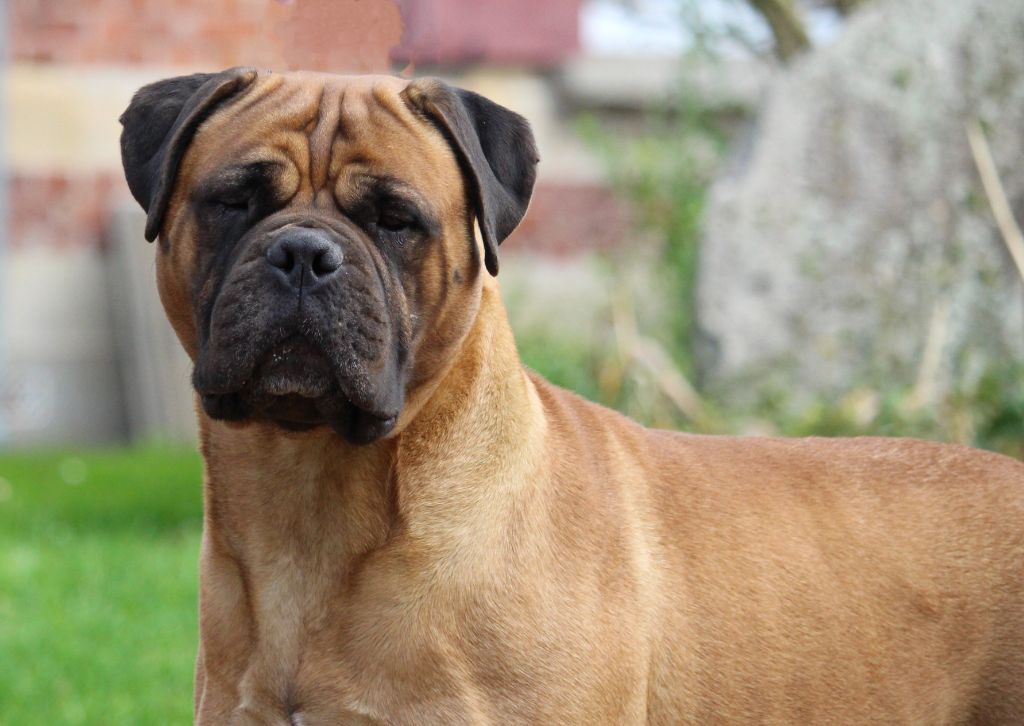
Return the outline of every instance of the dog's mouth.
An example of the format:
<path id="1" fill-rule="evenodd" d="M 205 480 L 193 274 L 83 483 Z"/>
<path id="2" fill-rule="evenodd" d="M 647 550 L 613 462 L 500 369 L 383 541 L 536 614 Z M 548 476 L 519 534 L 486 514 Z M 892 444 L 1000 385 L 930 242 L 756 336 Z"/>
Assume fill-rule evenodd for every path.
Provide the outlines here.
<path id="1" fill-rule="evenodd" d="M 255 369 L 252 378 L 242 392 L 251 400 L 254 411 L 288 429 L 305 429 L 329 424 L 325 411 L 327 399 L 338 394 L 338 385 L 327 357 L 303 336 L 294 336 L 271 348 Z"/>
<path id="2" fill-rule="evenodd" d="M 346 396 L 328 357 L 323 351 L 302 335 L 295 335 L 271 347 L 253 369 L 253 373 L 239 390 L 225 393 L 202 393 L 203 408 L 215 419 L 229 420 L 266 419 L 289 431 L 304 431 L 328 426 L 353 443 L 366 443 L 388 433 L 394 425 L 396 417 L 378 414 L 358 407 Z"/>

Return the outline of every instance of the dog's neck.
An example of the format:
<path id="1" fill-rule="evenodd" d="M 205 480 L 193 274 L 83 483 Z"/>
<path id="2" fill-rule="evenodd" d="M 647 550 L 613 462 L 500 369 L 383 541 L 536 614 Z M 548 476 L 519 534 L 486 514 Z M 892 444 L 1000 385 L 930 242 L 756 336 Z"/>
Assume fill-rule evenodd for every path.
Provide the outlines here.
<path id="1" fill-rule="evenodd" d="M 325 430 L 300 434 L 287 433 L 269 424 L 232 425 L 213 421 L 200 414 L 201 447 L 206 463 L 206 528 L 230 551 L 256 546 L 265 553 L 303 541 L 313 549 L 331 548 L 327 556 L 350 560 L 383 544 L 399 527 L 411 530 L 429 546 L 438 549 L 459 548 L 482 512 L 518 499 L 514 488 L 530 478 L 518 475 L 535 464 L 545 428 L 537 393 L 521 364 L 496 286 L 484 289 L 479 313 L 444 378 L 419 405 L 415 416 L 398 435 L 366 446 L 353 446 Z M 497 457 L 508 463 L 499 477 L 485 464 Z M 466 521 L 455 521 L 460 511 Z"/>

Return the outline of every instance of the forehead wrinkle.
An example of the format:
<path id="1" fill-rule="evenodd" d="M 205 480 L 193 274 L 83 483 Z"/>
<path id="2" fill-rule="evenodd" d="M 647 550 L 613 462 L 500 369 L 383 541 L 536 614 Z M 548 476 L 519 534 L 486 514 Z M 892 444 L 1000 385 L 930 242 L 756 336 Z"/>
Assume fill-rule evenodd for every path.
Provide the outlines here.
<path id="1" fill-rule="evenodd" d="M 257 156 L 261 150 L 272 155 L 281 155 L 303 174 L 310 174 L 312 158 L 309 146 L 309 125 L 316 120 L 316 107 L 309 104 L 310 89 L 301 87 L 290 87 L 286 84 L 278 84 L 274 94 L 264 97 L 268 105 L 273 103 L 273 110 L 268 112 L 265 105 L 250 108 L 250 118 L 240 118 L 243 128 L 236 131 L 235 145 L 224 150 L 233 158 L 239 156 Z M 273 140 L 267 144 L 268 137 Z"/>
<path id="2" fill-rule="evenodd" d="M 434 125 L 428 122 L 410 108 L 401 96 L 382 84 L 375 87 L 372 92 L 378 102 L 377 109 L 386 111 L 389 116 L 397 121 L 403 130 L 413 137 L 421 149 L 425 150 L 429 149 L 434 158 L 450 163 L 452 168 L 459 168 L 455 154 L 448 141 Z"/>
<path id="3" fill-rule="evenodd" d="M 367 103 L 364 98 L 358 112 L 364 119 L 355 119 L 346 135 L 348 141 L 357 142 L 358 121 L 378 132 L 373 139 L 374 145 L 370 148 L 364 148 L 359 156 L 367 156 L 381 163 L 389 163 L 393 154 L 387 153 L 393 149 L 396 138 L 400 147 L 407 148 L 411 140 L 418 152 L 413 158 L 402 154 L 403 168 L 409 171 L 425 163 L 439 162 L 449 164 L 451 169 L 458 169 L 458 164 L 454 152 L 447 141 L 437 129 L 417 116 L 405 103 L 399 94 L 386 84 L 377 84 L 370 89 L 370 96 L 375 103 Z"/>
<path id="4" fill-rule="evenodd" d="M 257 107 L 255 104 L 250 104 L 237 115 L 241 116 L 255 117 L 249 119 L 247 126 L 265 131 L 269 130 L 276 126 L 287 125 L 301 130 L 314 118 L 315 108 L 308 102 L 310 90 L 301 86 L 281 83 L 260 100 L 267 102 Z"/>
<path id="5" fill-rule="evenodd" d="M 232 143 L 224 144 L 218 153 L 204 155 L 197 163 L 196 174 L 208 174 L 217 169 L 226 166 L 230 168 L 255 163 L 273 162 L 300 174 L 306 174 L 307 150 L 306 136 L 301 130 L 296 129 L 276 134 L 270 144 L 258 134 L 246 134 Z"/>
<path id="6" fill-rule="evenodd" d="M 285 79 L 280 76 L 261 77 L 261 82 L 256 83 L 248 89 L 229 107 L 234 115 L 244 115 L 253 107 L 280 89 L 285 83 Z"/>
<path id="7" fill-rule="evenodd" d="M 422 125 L 405 103 L 400 96 L 384 85 L 377 85 L 372 90 L 372 94 L 377 102 L 377 107 L 383 109 L 411 134 L 419 136 L 422 132 Z"/>
<path id="8" fill-rule="evenodd" d="M 225 107 L 223 111 L 213 114 L 200 128 L 197 134 L 208 129 L 221 134 L 228 142 L 245 140 L 248 136 L 265 137 L 267 131 L 276 126 L 291 125 L 301 128 L 307 123 L 310 115 L 309 104 L 300 102 L 296 104 L 296 99 L 304 95 L 308 96 L 308 89 L 286 83 L 284 77 L 272 76 L 259 86 L 253 89 L 235 103 Z"/>
<path id="9" fill-rule="evenodd" d="M 329 95 L 334 96 L 335 92 L 329 93 L 325 83 L 321 88 L 317 106 L 317 115 L 313 127 L 308 136 L 308 152 L 309 174 L 310 181 L 314 194 L 325 186 L 329 175 L 331 147 L 339 123 L 340 111 L 339 104 L 328 102 Z"/>
<path id="10" fill-rule="evenodd" d="M 279 153 L 293 164 L 296 168 L 300 169 L 304 168 L 301 162 L 305 157 L 305 135 L 298 132 L 295 132 L 282 136 L 270 149 L 274 152 Z"/>
<path id="11" fill-rule="evenodd" d="M 339 138 L 347 141 L 350 135 L 345 122 L 344 111 L 348 91 L 347 87 L 343 86 L 340 91 L 337 103 L 337 121 L 335 133 L 333 141 Z"/>

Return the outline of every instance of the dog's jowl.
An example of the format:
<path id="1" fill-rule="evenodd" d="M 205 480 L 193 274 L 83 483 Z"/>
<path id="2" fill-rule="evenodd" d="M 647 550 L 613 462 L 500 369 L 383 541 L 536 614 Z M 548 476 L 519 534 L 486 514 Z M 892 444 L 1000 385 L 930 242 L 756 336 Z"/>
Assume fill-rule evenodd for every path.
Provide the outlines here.
<path id="1" fill-rule="evenodd" d="M 801 440 L 707 437 L 649 430 L 544 381 L 521 366 L 497 287 L 498 247 L 526 214 L 539 158 L 526 120 L 481 96 L 434 81 L 234 70 L 162 80 L 139 91 L 122 117 L 124 166 L 129 186 L 147 214 L 146 237 L 156 240 L 157 284 L 168 317 L 194 364 L 194 384 L 206 472 L 195 706 L 199 724 L 909 724 L 1024 724 L 1024 466 L 1007 458 L 954 446 L 895 439 Z"/>

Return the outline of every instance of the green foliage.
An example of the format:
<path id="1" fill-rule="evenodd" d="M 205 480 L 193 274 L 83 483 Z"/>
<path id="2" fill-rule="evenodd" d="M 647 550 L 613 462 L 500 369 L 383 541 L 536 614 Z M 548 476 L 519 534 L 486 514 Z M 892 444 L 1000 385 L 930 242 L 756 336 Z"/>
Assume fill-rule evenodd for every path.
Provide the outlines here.
<path id="1" fill-rule="evenodd" d="M 729 418 L 732 429 L 750 427 L 752 421 L 760 422 L 755 429 L 795 436 L 856 436 L 860 435 L 913 437 L 955 442 L 996 451 L 1024 459 L 1024 365 L 998 365 L 978 378 L 974 384 L 962 384 L 951 393 L 940 400 L 929 403 L 920 402 L 914 389 L 887 385 L 880 381 L 853 389 L 836 398 L 817 400 L 794 412 L 782 394 L 766 394 L 753 412 L 733 412 Z"/>
<path id="2" fill-rule="evenodd" d="M 186 724 L 191 722 L 191 693 L 196 631 L 196 570 L 201 523 L 200 460 L 192 450 L 148 448 L 143 450 L 81 453 L 47 451 L 0 455 L 0 724 Z"/>
<path id="3" fill-rule="evenodd" d="M 597 346 L 583 346 L 573 341 L 566 341 L 547 335 L 528 334 L 518 337 L 517 346 L 521 357 L 525 365 L 538 372 L 548 380 L 556 385 L 572 390 L 592 400 L 601 400 L 601 392 L 598 383 L 598 368 L 602 359 Z"/>
<path id="4" fill-rule="evenodd" d="M 764 390 L 760 404 L 747 410 L 726 410 L 707 393 L 698 416 L 683 411 L 661 384 L 664 375 L 632 364 L 617 335 L 597 333 L 588 341 L 578 338 L 572 345 L 520 329 L 517 336 L 526 362 L 551 380 L 649 424 L 707 432 L 745 432 L 792 435 L 848 436 L 853 435 L 912 436 L 964 443 L 1024 457 L 1024 365 L 1001 365 L 981 376 L 954 386 L 954 392 L 937 401 L 921 401 L 921 393 L 908 386 L 897 386 L 881 377 L 855 382 L 840 396 L 820 398 L 794 411 L 791 392 Z M 730 119 L 719 116 L 690 100 L 657 108 L 639 127 L 619 128 L 611 121 L 586 116 L 580 123 L 581 133 L 605 160 L 612 182 L 634 209 L 637 242 L 606 259 L 609 297 L 606 326 L 611 331 L 616 312 L 614 298 L 622 296 L 624 263 L 647 265 L 639 276 L 663 303 L 657 311 L 628 308 L 628 316 L 641 337 L 654 342 L 666 355 L 658 359 L 662 371 L 694 380 L 695 296 L 698 253 L 706 191 L 724 155 Z M 645 261 L 636 251 L 644 239 L 653 239 L 658 253 Z M 766 381 L 753 381 L 751 385 L 765 389 Z"/>
<path id="5" fill-rule="evenodd" d="M 954 397 L 950 405 L 966 412 L 972 444 L 1002 452 L 1024 459 L 1024 365 L 1007 364 L 988 371 L 973 388 Z"/>
<path id="6" fill-rule="evenodd" d="M 634 129 L 627 135 L 605 126 L 592 117 L 581 119 L 580 126 L 583 135 L 605 160 L 613 185 L 631 202 L 638 233 L 654 236 L 660 246 L 660 254 L 651 272 L 652 282 L 674 302 L 664 307 L 659 337 L 687 375 L 692 373 L 691 343 L 694 332 L 697 261 L 702 216 L 706 192 L 725 147 L 725 135 L 711 112 L 692 101 L 678 100 L 651 112 L 640 129 Z"/>
<path id="7" fill-rule="evenodd" d="M 667 427 L 696 426 L 665 389 L 666 379 L 685 380 L 693 375 L 692 340 L 694 335 L 697 259 L 705 194 L 726 146 L 720 118 L 690 100 L 690 94 L 681 94 L 638 122 L 623 123 L 588 115 L 578 121 L 579 133 L 604 160 L 613 184 L 630 203 L 637 239 L 621 251 L 605 255 L 597 274 L 607 282 L 608 295 L 596 315 L 601 324 L 591 335 L 574 335 L 570 341 L 558 335 L 557 328 L 543 325 L 517 327 L 517 340 L 524 362 L 552 381 L 652 425 Z M 626 269 L 641 271 L 630 280 Z M 713 426 L 709 419 L 699 426 Z"/>

